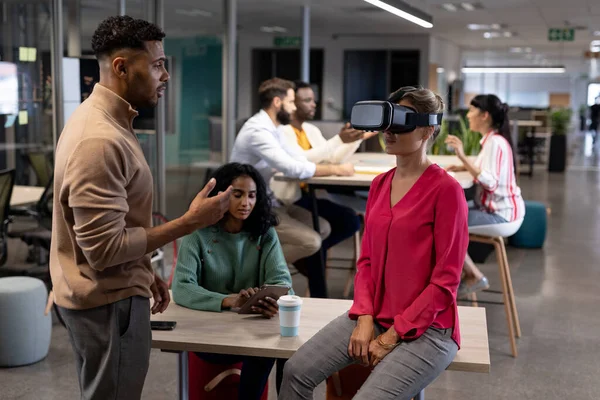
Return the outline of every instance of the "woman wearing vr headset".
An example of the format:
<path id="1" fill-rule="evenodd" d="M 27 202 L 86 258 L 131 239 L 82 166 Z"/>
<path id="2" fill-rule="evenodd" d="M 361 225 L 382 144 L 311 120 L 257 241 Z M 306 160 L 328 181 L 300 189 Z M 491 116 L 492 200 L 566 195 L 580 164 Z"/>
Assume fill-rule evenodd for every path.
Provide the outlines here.
<path id="1" fill-rule="evenodd" d="M 467 117 L 471 131 L 482 133 L 481 150 L 477 158 L 474 162 L 466 157 L 461 140 L 451 135 L 446 139 L 446 144 L 453 149 L 463 165 L 449 167 L 448 171 L 468 171 L 473 177 L 477 185 L 474 206 L 469 208 L 468 221 L 469 226 L 485 225 L 512 222 L 525 216 L 525 206 L 521 195 L 521 191 L 516 182 L 516 168 L 510 131 L 508 112 L 509 108 L 507 104 L 503 104 L 496 95 L 477 95 L 471 102 Z M 458 293 L 460 297 L 489 287 L 489 281 L 475 265 L 471 258 L 467 256 L 465 262 L 462 281 Z"/>
<path id="2" fill-rule="evenodd" d="M 401 89 L 390 96 L 389 102 L 378 102 L 381 109 L 390 110 L 385 136 L 386 152 L 397 157 L 397 167 L 375 178 L 370 189 L 366 212 L 365 229 L 355 282 L 354 301 L 351 310 L 334 320 L 304 345 L 286 364 L 280 400 L 313 399 L 313 389 L 329 376 L 351 364 L 359 363 L 372 368 L 372 372 L 354 399 L 382 400 L 387 399 L 411 399 L 445 370 L 455 357 L 460 341 L 456 296 L 468 243 L 467 207 L 460 184 L 441 168 L 428 160 L 426 151 L 437 135 L 444 105 L 442 99 L 430 90 L 410 87 Z M 369 104 L 359 114 L 367 121 L 381 120 L 368 111 Z"/>

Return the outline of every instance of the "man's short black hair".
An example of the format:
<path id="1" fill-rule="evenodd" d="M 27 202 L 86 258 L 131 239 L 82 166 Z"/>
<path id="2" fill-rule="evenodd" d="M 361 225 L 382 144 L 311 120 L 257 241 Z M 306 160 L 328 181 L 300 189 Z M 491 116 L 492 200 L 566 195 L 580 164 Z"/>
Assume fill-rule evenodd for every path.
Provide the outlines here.
<path id="1" fill-rule="evenodd" d="M 100 23 L 93 36 L 92 41 L 92 48 L 97 58 L 110 55 L 119 50 L 126 49 L 134 49 L 145 50 L 144 42 L 153 41 L 161 41 L 165 36 L 164 31 L 156 25 L 141 19 L 135 19 L 129 16 L 114 16 L 106 19 Z"/>
<path id="2" fill-rule="evenodd" d="M 304 81 L 298 81 L 295 81 L 295 89 L 296 93 L 297 93 L 299 89 L 310 88 L 312 88 L 312 86 L 308 83 Z"/>

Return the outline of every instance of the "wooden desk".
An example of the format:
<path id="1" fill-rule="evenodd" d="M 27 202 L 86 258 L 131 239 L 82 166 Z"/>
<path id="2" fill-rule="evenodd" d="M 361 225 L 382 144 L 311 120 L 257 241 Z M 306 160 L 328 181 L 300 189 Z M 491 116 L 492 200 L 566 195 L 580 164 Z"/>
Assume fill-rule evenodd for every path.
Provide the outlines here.
<path id="1" fill-rule="evenodd" d="M 382 173 L 386 172 L 395 167 L 396 163 L 395 156 L 384 153 L 355 153 L 349 158 L 348 162 L 353 164 L 357 173 L 350 177 L 329 176 L 323 177 L 315 177 L 302 181 L 308 185 L 309 194 L 313 200 L 311 210 L 313 226 L 316 232 L 320 232 L 319 217 L 316 190 L 321 189 L 332 189 L 336 187 L 342 187 L 348 190 L 355 191 L 368 190 L 376 176 Z M 462 165 L 457 156 L 429 156 L 430 160 L 442 167 L 446 167 L 452 165 Z M 464 190 L 473 186 L 473 177 L 467 172 L 452 173 Z M 325 280 L 325 254 L 321 247 L 320 254 L 320 263 L 322 279 Z M 297 179 L 285 177 L 280 173 L 274 176 L 274 181 L 288 181 L 288 182 L 299 181 Z"/>
<path id="2" fill-rule="evenodd" d="M 278 317 L 268 320 L 258 316 L 241 315 L 230 312 L 216 313 L 191 310 L 172 303 L 164 313 L 152 316 L 152 320 L 161 321 L 176 321 L 178 326 L 172 331 L 153 331 L 152 348 L 179 352 L 179 399 L 187 399 L 188 378 L 187 365 L 187 352 L 206 352 L 210 353 L 268 357 L 288 359 L 305 343 L 332 320 L 349 310 L 353 301 L 347 300 L 305 298 L 302 310 L 299 336 L 292 338 L 280 337 Z M 485 308 L 459 307 L 462 343 L 461 348 L 448 370 L 489 373 L 490 361 Z"/>
<path id="3" fill-rule="evenodd" d="M 304 181 L 310 188 L 319 189 L 327 189 L 333 187 L 343 187 L 356 190 L 364 190 L 370 186 L 377 175 L 384 173 L 395 167 L 396 160 L 395 157 L 384 153 L 355 153 L 347 162 L 354 164 L 356 172 L 354 176 L 348 177 L 333 176 L 317 177 L 310 178 Z M 451 165 L 462 165 L 457 156 L 429 156 L 429 159 L 436 164 L 444 168 Z M 473 178 L 468 172 L 460 172 L 453 175 L 461 185 L 463 189 L 467 189 L 473 186 Z M 274 176 L 275 181 L 297 181 L 297 179 L 286 177 L 279 173 Z"/>
<path id="4" fill-rule="evenodd" d="M 23 206 L 37 203 L 40 199 L 44 191 L 45 187 L 25 186 L 14 185 L 13 189 L 12 194 L 10 201 L 10 206 L 13 207 Z"/>

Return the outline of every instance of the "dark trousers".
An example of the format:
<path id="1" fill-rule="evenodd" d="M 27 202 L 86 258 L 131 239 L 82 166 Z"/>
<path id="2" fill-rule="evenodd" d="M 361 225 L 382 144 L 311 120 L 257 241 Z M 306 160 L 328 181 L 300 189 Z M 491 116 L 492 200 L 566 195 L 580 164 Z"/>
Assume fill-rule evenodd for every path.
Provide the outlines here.
<path id="1" fill-rule="evenodd" d="M 82 310 L 73 310 L 57 307 L 58 311 L 66 326 L 76 358 L 76 367 L 82 400 L 132 400 L 141 399 L 145 378 L 148 370 L 151 345 L 150 312 L 149 299 L 137 296 L 103 306 Z"/>
<path id="2" fill-rule="evenodd" d="M 241 362 L 242 364 L 238 399 L 242 400 L 260 400 L 262 396 L 271 371 L 275 362 L 274 358 L 243 356 L 227 355 L 204 353 L 195 353 L 198 357 L 207 362 L 214 364 L 236 364 Z"/>
<path id="3" fill-rule="evenodd" d="M 341 242 L 353 236 L 360 228 L 360 219 L 356 212 L 350 208 L 333 202 L 326 199 L 317 199 L 317 203 L 319 216 L 327 220 L 331 227 L 331 234 L 322 243 L 322 249 L 324 254 L 332 247 Z M 307 275 L 309 282 L 309 288 L 311 297 L 318 298 L 326 298 L 328 297 L 324 271 L 319 267 L 323 264 L 320 260 L 322 252 L 317 253 L 302 260 L 299 264 L 304 271 L 300 271 Z M 312 211 L 312 197 L 307 194 L 303 193 L 302 198 L 296 202 L 296 205 Z"/>

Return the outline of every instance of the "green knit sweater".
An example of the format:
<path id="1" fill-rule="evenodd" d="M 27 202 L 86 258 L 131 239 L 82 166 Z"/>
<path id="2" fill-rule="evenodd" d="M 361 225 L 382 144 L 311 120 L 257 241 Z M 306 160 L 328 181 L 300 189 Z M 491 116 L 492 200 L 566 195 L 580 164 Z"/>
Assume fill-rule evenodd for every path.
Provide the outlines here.
<path id="1" fill-rule="evenodd" d="M 249 233 L 243 231 L 236 234 L 228 233 L 215 225 L 195 232 L 183 238 L 179 251 L 177 264 L 172 286 L 173 300 L 179 305 L 193 309 L 207 311 L 221 311 L 222 300 L 229 295 L 238 293 L 244 289 L 259 287 L 265 284 L 292 286 L 292 281 L 275 228 L 271 229 L 257 240 L 251 240 Z"/>

